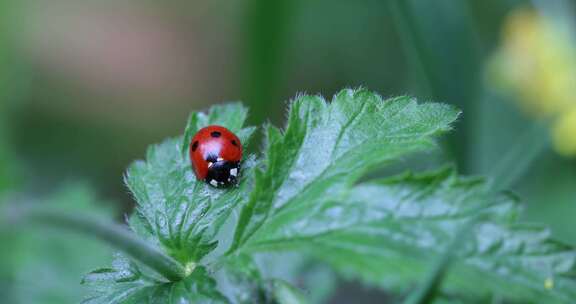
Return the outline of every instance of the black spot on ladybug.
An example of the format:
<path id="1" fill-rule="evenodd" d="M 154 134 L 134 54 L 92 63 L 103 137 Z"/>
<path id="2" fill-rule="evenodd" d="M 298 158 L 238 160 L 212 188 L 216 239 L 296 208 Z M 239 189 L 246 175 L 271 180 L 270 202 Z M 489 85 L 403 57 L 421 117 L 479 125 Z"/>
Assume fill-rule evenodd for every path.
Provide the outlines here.
<path id="1" fill-rule="evenodd" d="M 232 145 L 237 146 L 239 145 L 237 144 L 236 140 L 232 139 L 234 140 L 231 140 Z"/>
<path id="2" fill-rule="evenodd" d="M 219 137 L 221 136 L 221 132 L 217 131 L 213 131 L 212 133 L 211 131 L 211 136 L 215 138 Z"/>
<path id="3" fill-rule="evenodd" d="M 199 142 L 197 141 L 195 141 L 192 146 L 192 151 L 196 151 L 197 147 L 198 149 Z"/>

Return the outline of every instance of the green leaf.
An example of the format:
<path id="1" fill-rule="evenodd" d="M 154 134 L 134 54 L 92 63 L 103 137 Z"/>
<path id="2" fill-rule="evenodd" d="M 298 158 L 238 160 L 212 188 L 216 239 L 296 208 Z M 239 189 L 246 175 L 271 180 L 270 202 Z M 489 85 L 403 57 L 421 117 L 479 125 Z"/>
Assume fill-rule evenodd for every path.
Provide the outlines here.
<path id="1" fill-rule="evenodd" d="M 450 129 L 450 125 L 458 116 L 458 112 L 447 105 L 426 103 L 420 104 L 408 97 L 399 97 L 384 101 L 377 95 L 365 90 L 343 90 L 329 103 L 317 96 L 300 96 L 291 104 L 287 126 L 283 132 L 272 126 L 267 126 L 267 147 L 264 171 L 256 170 L 256 182 L 248 203 L 242 210 L 235 234 L 234 244 L 230 252 L 250 242 L 257 242 L 276 223 L 282 227 L 286 220 L 297 221 L 297 216 L 279 222 L 277 216 L 295 214 L 286 210 L 297 209 L 302 211 L 314 209 L 318 201 L 327 197 L 338 197 L 367 172 L 414 152 L 426 150 L 434 146 L 432 137 Z M 266 223 L 266 228 L 260 228 Z"/>
<path id="2" fill-rule="evenodd" d="M 225 259 L 219 266 L 214 276 L 217 280 L 221 292 L 233 303 L 267 303 L 268 294 L 266 293 L 260 271 L 250 256 L 246 255 L 238 255 L 231 259 Z"/>
<path id="3" fill-rule="evenodd" d="M 227 299 L 217 291 L 215 282 L 208 274 L 204 267 L 198 267 L 190 276 L 179 282 L 166 282 L 147 271 L 121 255 L 117 255 L 112 268 L 100 269 L 94 271 L 85 276 L 82 283 L 92 285 L 93 294 L 84 300 L 83 304 L 141 304 L 164 303 L 168 304 L 193 303 L 228 303 Z"/>
<path id="4" fill-rule="evenodd" d="M 280 303 L 278 304 L 286 303 L 290 304 L 309 303 L 301 291 L 295 287 L 287 280 L 279 278 L 279 269 L 286 265 L 290 267 L 290 271 L 297 272 L 298 264 L 291 260 L 285 256 L 281 256 L 279 260 L 282 264 L 266 265 L 266 262 L 258 257 L 253 257 L 241 254 L 231 258 L 225 259 L 219 267 L 215 275 L 220 289 L 232 303 Z M 275 272 L 272 276 L 266 272 Z"/>
<path id="5" fill-rule="evenodd" d="M 280 304 L 301 304 L 308 303 L 303 294 L 297 289 L 293 286 L 281 280 L 272 280 L 272 287 L 275 300 Z"/>
<path id="6" fill-rule="evenodd" d="M 550 301 L 569 302 L 576 297 L 576 250 L 550 238 L 549 232 L 541 227 L 518 223 L 519 206 L 516 198 L 506 193 L 494 195 L 489 185 L 480 179 L 458 178 L 451 169 L 428 174 L 416 175 L 404 175 L 384 180 L 361 183 L 338 198 L 330 197 L 316 201 L 314 207 L 307 210 L 291 208 L 281 211 L 259 235 L 260 239 L 252 241 L 252 250 L 303 250 L 329 262 L 343 273 L 386 288 L 390 290 L 409 291 L 427 272 L 432 257 L 441 254 L 458 232 L 473 218 L 481 214 L 483 220 L 475 226 L 472 233 L 457 254 L 458 260 L 446 278 L 445 292 L 483 297 L 496 294 L 508 299 L 526 301 L 536 298 Z"/>
<path id="7" fill-rule="evenodd" d="M 290 286 L 269 284 L 276 278 L 263 275 L 266 269 L 259 268 L 255 252 L 296 251 L 326 261 L 342 274 L 397 292 L 410 291 L 427 271 L 436 256 L 443 253 L 455 236 L 473 218 L 482 217 L 456 255 L 458 259 L 448 276 L 442 295 L 450 299 L 471 298 L 485 300 L 494 293 L 500 298 L 525 302 L 537 297 L 547 302 L 562 301 L 568 302 L 576 296 L 575 250 L 551 239 L 545 229 L 518 223 L 519 210 L 516 198 L 506 193 L 494 194 L 490 185 L 479 179 L 459 177 L 450 169 L 419 175 L 406 174 L 387 179 L 358 182 L 369 172 L 393 163 L 412 153 L 428 151 L 435 147 L 434 137 L 450 129 L 459 112 L 447 105 L 427 103 L 419 104 L 408 96 L 384 100 L 377 95 L 364 90 L 343 90 L 330 103 L 318 96 L 301 96 L 291 103 L 286 129 L 281 130 L 270 125 L 265 127 L 265 154 L 258 163 L 253 156 L 246 159 L 240 185 L 231 189 L 215 189 L 194 178 L 187 152 L 191 137 L 200 128 L 210 124 L 224 125 L 239 135 L 245 145 L 254 128 L 242 128 L 247 112 L 239 103 L 215 107 L 207 114 L 191 114 L 184 136 L 150 147 L 145 161 L 136 162 L 127 172 L 126 181 L 137 201 L 136 213 L 130 218 L 130 225 L 137 234 L 160 247 L 189 269 L 196 267 L 190 276 L 179 282 L 167 282 L 142 265 L 122 259 L 110 268 L 100 269 L 87 276 L 86 282 L 102 282 L 102 288 L 87 303 L 225 302 L 242 303 L 265 302 L 275 296 L 288 301 L 303 301 Z"/>
<path id="8" fill-rule="evenodd" d="M 217 246 L 215 236 L 231 211 L 245 199 L 251 181 L 250 174 L 255 161 L 251 155 L 247 157 L 243 165 L 243 177 L 238 187 L 225 190 L 207 187 L 204 182 L 197 180 L 192 170 L 188 154 L 188 148 L 191 138 L 200 128 L 213 124 L 225 126 L 238 135 L 245 146 L 255 128 L 242 128 L 247 111 L 239 102 L 225 105 L 212 107 L 208 114 L 194 112 L 190 117 L 184 136 L 167 140 L 160 144 L 151 146 L 147 151 L 146 161 L 137 161 L 128 170 L 125 180 L 137 202 L 136 212 L 130 220 L 131 227 L 137 233 L 151 241 L 162 246 L 170 255 L 185 265 L 196 263 Z"/>

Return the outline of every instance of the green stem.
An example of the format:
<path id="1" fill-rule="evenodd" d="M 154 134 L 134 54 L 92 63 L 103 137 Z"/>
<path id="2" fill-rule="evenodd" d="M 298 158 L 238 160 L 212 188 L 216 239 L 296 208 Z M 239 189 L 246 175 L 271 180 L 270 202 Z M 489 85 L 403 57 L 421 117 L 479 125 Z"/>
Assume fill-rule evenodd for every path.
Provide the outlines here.
<path id="1" fill-rule="evenodd" d="M 291 0 L 278 0 L 274 1 L 264 0 L 249 0 L 246 4 L 246 14 L 244 22 L 244 62 L 242 78 L 243 99 L 250 104 L 255 111 L 251 112 L 251 121 L 257 124 L 262 123 L 270 114 L 275 109 L 274 105 L 279 97 L 279 91 L 282 78 L 282 69 L 285 59 L 286 44 L 290 35 L 290 31 L 297 1 Z"/>
<path id="2" fill-rule="evenodd" d="M 427 275 L 425 280 L 421 287 L 416 292 L 412 293 L 404 303 L 407 304 L 416 304 L 433 303 L 434 300 L 440 288 L 444 278 L 450 267 L 453 260 L 457 258 L 456 254 L 462 243 L 464 242 L 480 219 L 480 216 L 476 216 L 468 222 L 464 224 L 464 226 L 451 241 L 446 248 L 445 253 L 438 258 Z"/>
<path id="3" fill-rule="evenodd" d="M 425 62 L 425 49 L 423 41 L 416 27 L 413 16 L 410 12 L 410 4 L 403 0 L 390 0 L 388 2 L 392 18 L 400 37 L 404 49 L 407 54 L 409 59 L 412 59 L 411 63 L 422 89 L 424 93 L 436 99 L 438 95 L 434 88 L 432 81 L 432 73 L 430 68 Z"/>
<path id="4" fill-rule="evenodd" d="M 453 263 L 458 258 L 457 253 L 469 237 L 478 223 L 486 219 L 486 214 L 482 213 L 482 212 L 485 207 L 480 207 L 473 218 L 463 224 L 457 233 L 447 246 L 443 254 L 437 258 L 432 267 L 426 276 L 426 278 L 421 286 L 404 301 L 404 304 L 428 304 L 433 303 L 439 292 L 444 281 L 445 277 Z M 497 192 L 493 192 L 488 199 L 490 203 Z"/>
<path id="5" fill-rule="evenodd" d="M 156 271 L 170 281 L 177 281 L 181 280 L 189 275 L 193 269 L 186 269 L 180 263 L 153 246 L 136 236 L 128 230 L 117 224 L 99 219 L 94 217 L 68 214 L 52 210 L 40 209 L 17 210 L 16 221 L 28 220 L 37 223 L 71 230 L 89 235 L 94 236 L 107 243 L 113 247 L 129 255 L 136 260 Z"/>
<path id="6" fill-rule="evenodd" d="M 529 168 L 533 161 L 539 155 L 548 147 L 548 139 L 543 132 L 542 125 L 537 124 L 520 137 L 520 138 L 505 155 L 496 167 L 492 176 L 494 188 L 491 197 L 495 196 L 497 192 L 510 186 Z M 423 304 L 432 303 L 443 283 L 445 275 L 448 271 L 456 257 L 458 249 L 462 247 L 467 238 L 481 218 L 479 215 L 467 222 L 445 249 L 445 253 L 437 259 L 420 288 L 405 301 L 406 304 Z"/>
<path id="7" fill-rule="evenodd" d="M 497 188 L 494 190 L 499 190 L 506 189 L 513 185 L 529 168 L 533 162 L 548 146 L 549 142 L 546 128 L 542 124 L 536 123 L 524 134 L 520 138 L 516 144 L 507 151 L 494 168 L 489 175 L 493 180 L 493 185 Z"/>

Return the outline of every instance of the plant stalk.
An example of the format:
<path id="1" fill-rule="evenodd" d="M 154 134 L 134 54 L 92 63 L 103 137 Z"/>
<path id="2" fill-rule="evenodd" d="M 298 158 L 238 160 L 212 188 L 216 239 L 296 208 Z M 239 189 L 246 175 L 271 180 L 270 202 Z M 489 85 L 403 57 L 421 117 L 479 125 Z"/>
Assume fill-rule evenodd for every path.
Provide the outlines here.
<path id="1" fill-rule="evenodd" d="M 402 43 L 403 48 L 412 61 L 410 62 L 423 92 L 428 95 L 434 98 L 438 98 L 438 95 L 432 82 L 432 73 L 430 67 L 425 63 L 426 61 L 425 47 L 414 22 L 410 13 L 410 4 L 403 0 L 390 0 L 388 3 L 392 17 Z"/>
<path id="2" fill-rule="evenodd" d="M 546 123 L 535 123 L 529 130 L 522 134 L 517 143 L 506 152 L 489 175 L 493 180 L 493 185 L 497 191 L 506 189 L 515 184 L 518 180 L 529 168 L 533 162 L 549 145 L 549 141 L 547 132 Z"/>
<path id="3" fill-rule="evenodd" d="M 443 283 L 443 280 L 451 265 L 453 260 L 457 258 L 456 254 L 461 245 L 472 231 L 474 227 L 479 221 L 481 217 L 476 215 L 473 219 L 464 224 L 464 226 L 456 235 L 446 248 L 445 252 L 436 260 L 432 268 L 428 273 L 424 282 L 417 290 L 408 297 L 404 304 L 418 304 L 433 303 L 438 291 Z"/>
<path id="4" fill-rule="evenodd" d="M 47 209 L 28 209 L 24 210 L 18 210 L 15 218 L 17 222 L 27 220 L 32 222 L 59 228 L 62 228 L 96 237 L 115 248 L 123 252 L 157 272 L 170 281 L 178 281 L 183 279 L 189 275 L 193 269 L 191 268 L 187 270 L 183 265 L 171 257 L 162 252 L 156 247 L 152 246 L 123 227 L 117 224 L 90 216 L 82 215 L 74 215 Z"/>

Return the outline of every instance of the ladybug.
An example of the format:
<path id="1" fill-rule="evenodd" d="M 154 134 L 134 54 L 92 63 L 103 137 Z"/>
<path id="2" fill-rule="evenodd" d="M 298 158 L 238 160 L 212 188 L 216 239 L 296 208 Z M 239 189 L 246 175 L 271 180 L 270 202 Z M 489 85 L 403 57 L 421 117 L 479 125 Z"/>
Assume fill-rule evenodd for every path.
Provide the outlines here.
<path id="1" fill-rule="evenodd" d="M 239 175 L 241 158 L 243 152 L 241 143 L 238 137 L 224 126 L 212 125 L 201 129 L 195 134 L 191 141 L 189 152 L 192 166 L 197 178 L 206 182 L 215 187 L 221 188 L 236 184 Z"/>

